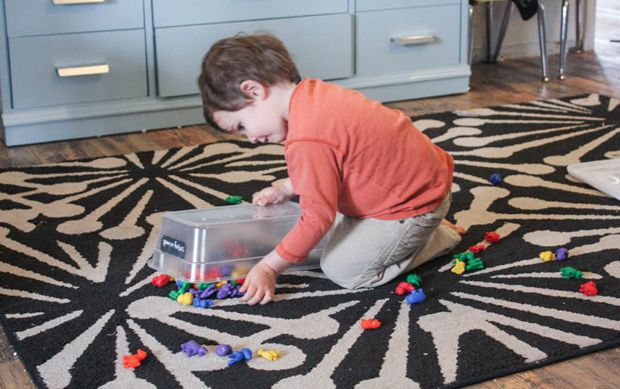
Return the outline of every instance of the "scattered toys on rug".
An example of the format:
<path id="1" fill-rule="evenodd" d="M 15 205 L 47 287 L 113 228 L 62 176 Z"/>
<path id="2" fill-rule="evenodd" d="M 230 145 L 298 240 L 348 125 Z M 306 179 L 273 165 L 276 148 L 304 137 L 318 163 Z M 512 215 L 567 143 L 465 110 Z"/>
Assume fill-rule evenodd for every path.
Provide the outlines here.
<path id="1" fill-rule="evenodd" d="M 562 261 L 567 259 L 568 257 L 568 250 L 565 248 L 561 247 L 556 250 L 555 253 L 551 251 L 544 251 L 539 254 L 539 258 L 544 262 L 557 261 Z"/>
<path id="2" fill-rule="evenodd" d="M 484 269 L 485 267 L 484 263 L 481 258 L 475 256 L 488 248 L 492 244 L 499 242 L 501 238 L 500 234 L 494 231 L 484 233 L 484 242 L 470 246 L 465 252 L 459 253 L 454 255 L 453 266 L 451 270 L 454 274 L 460 275 L 464 273 Z"/>
<path id="3" fill-rule="evenodd" d="M 539 257 L 543 262 L 560 261 L 566 260 L 569 256 L 569 250 L 563 247 L 559 247 L 553 252 L 549 250 L 540 253 Z M 581 279 L 583 276 L 583 272 L 573 267 L 568 266 L 560 268 L 560 274 L 565 279 Z M 580 285 L 579 292 L 580 292 L 587 296 L 596 296 L 598 292 L 597 286 L 593 280 Z"/>
<path id="4" fill-rule="evenodd" d="M 253 355 L 252 351 L 248 348 L 242 348 L 241 350 L 233 352 L 232 347 L 227 344 L 219 344 L 215 349 L 216 354 L 221 357 L 228 357 L 229 359 L 227 365 L 230 366 L 244 361 L 248 361 L 252 359 Z M 197 356 L 201 357 L 207 355 L 208 351 L 207 346 L 201 345 L 194 340 L 190 340 L 180 345 L 181 351 L 189 357 Z M 274 361 L 281 357 L 280 351 L 264 349 L 261 348 L 255 353 L 268 361 Z"/>
<path id="5" fill-rule="evenodd" d="M 454 255 L 451 272 L 458 275 L 468 272 L 484 269 L 485 267 L 484 263 L 481 258 L 474 256 L 486 250 L 490 245 L 490 244 L 499 242 L 501 238 L 500 234 L 496 232 L 485 232 L 484 237 L 484 242 L 469 247 L 465 252 L 459 253 Z"/>
<path id="6" fill-rule="evenodd" d="M 409 305 L 420 303 L 426 300 L 426 296 L 422 288 L 420 287 L 422 280 L 420 276 L 414 273 L 407 276 L 406 281 L 400 282 L 396 287 L 394 291 L 396 295 L 403 295 L 407 293 L 406 300 Z"/>
<path id="7" fill-rule="evenodd" d="M 563 247 L 556 249 L 555 253 L 551 251 L 544 251 L 539 254 L 539 258 L 544 262 L 559 261 L 564 261 L 569 257 L 569 253 L 567 249 Z M 583 276 L 583 272 L 573 267 L 567 266 L 560 269 L 561 276 L 565 279 L 581 279 Z M 596 296 L 598 293 L 597 285 L 593 280 L 580 285 L 579 290 L 582 293 L 587 296 Z"/>
<path id="8" fill-rule="evenodd" d="M 485 250 L 490 245 L 487 243 L 498 243 L 501 239 L 500 235 L 496 232 L 486 232 L 484 235 L 486 243 L 480 243 L 472 246 L 466 251 L 461 253 L 455 254 L 452 264 L 451 272 L 455 274 L 460 275 L 468 271 L 473 271 L 483 269 L 484 265 L 483 261 L 479 258 L 475 257 L 475 255 Z M 563 247 L 555 249 L 555 252 L 548 250 L 539 253 L 538 257 L 544 262 L 559 261 L 563 261 L 569 258 L 569 250 Z M 560 269 L 561 276 L 566 279 L 578 279 L 583 277 L 583 272 L 571 267 L 564 267 Z M 599 290 L 593 280 L 580 285 L 579 291 L 587 296 L 596 296 Z M 406 292 L 401 282 L 396 288 L 395 293 L 401 295 Z"/>
<path id="9" fill-rule="evenodd" d="M 467 271 L 473 271 L 477 270 L 484 269 L 484 265 L 483 261 L 479 258 L 477 258 L 473 252 L 468 250 L 462 253 L 456 254 L 454 255 L 453 266 L 451 272 L 459 275 Z"/>

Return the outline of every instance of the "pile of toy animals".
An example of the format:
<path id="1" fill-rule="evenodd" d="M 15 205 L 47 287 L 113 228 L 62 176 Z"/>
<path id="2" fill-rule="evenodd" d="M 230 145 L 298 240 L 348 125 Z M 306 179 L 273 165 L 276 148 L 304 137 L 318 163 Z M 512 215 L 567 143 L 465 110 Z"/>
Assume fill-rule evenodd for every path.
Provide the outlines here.
<path id="1" fill-rule="evenodd" d="M 244 294 L 239 290 L 244 281 L 244 279 L 237 279 L 237 280 L 203 283 L 198 284 L 176 280 L 176 289 L 171 291 L 167 296 L 183 305 L 192 305 L 197 308 L 206 308 L 211 307 L 214 303 L 215 299 L 219 300 L 229 298 L 240 297 Z M 157 287 L 163 287 L 173 281 L 172 277 L 164 274 L 154 277 L 150 282 Z"/>

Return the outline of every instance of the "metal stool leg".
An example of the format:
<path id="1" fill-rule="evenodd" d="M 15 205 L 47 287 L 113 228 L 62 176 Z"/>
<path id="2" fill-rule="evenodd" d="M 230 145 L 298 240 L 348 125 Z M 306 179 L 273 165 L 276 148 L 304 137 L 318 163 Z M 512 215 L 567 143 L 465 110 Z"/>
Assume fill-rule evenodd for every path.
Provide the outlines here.
<path id="1" fill-rule="evenodd" d="M 581 53 L 583 51 L 584 39 L 581 27 L 582 20 L 581 22 L 582 13 L 581 0 L 576 0 L 576 43 L 575 50 L 577 53 Z"/>
<path id="2" fill-rule="evenodd" d="M 492 43 L 493 18 L 492 10 L 492 6 L 491 2 L 487 2 L 485 6 L 486 6 L 486 40 L 487 58 L 487 62 L 493 62 Z"/>
<path id="3" fill-rule="evenodd" d="M 567 40 L 568 25 L 569 5 L 569 0 L 562 0 L 561 17 L 560 40 L 560 70 L 559 79 L 564 81 L 565 77 L 566 52 Z"/>
<path id="4" fill-rule="evenodd" d="M 542 78 L 543 82 L 549 82 L 548 69 L 548 62 L 546 44 L 546 27 L 545 8 L 542 2 L 539 2 L 537 15 L 538 19 L 538 25 L 539 41 L 541 61 L 543 77 Z"/>
<path id="5" fill-rule="evenodd" d="M 470 66 L 472 64 L 473 50 L 473 18 L 474 6 L 470 4 L 469 6 L 468 13 L 468 32 L 469 30 L 468 37 L 468 58 L 467 62 Z"/>
<path id="6" fill-rule="evenodd" d="M 506 33 L 509 22 L 513 4 L 511 0 L 509 0 L 505 9 L 502 19 L 496 44 L 495 50 L 492 57 L 492 62 L 497 62 Z"/>

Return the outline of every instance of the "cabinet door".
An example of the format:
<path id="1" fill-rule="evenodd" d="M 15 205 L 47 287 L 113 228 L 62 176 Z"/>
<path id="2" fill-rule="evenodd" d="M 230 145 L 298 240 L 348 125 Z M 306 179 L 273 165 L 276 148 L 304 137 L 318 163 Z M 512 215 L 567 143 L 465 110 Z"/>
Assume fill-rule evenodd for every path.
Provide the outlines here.
<path id="1" fill-rule="evenodd" d="M 144 28 L 144 12 L 142 0 L 118 0 L 95 3 L 73 4 L 68 5 L 54 4 L 52 0 L 5 0 L 8 36 L 22 36 L 82 32 L 90 32 L 120 29 L 131 29 Z"/>
<path id="2" fill-rule="evenodd" d="M 430 6 L 450 4 L 461 4 L 466 5 L 467 2 L 463 0 L 383 0 L 379 1 L 375 0 L 355 0 L 355 12 L 361 12 L 388 9 L 394 9 L 415 7 L 424 6 Z"/>
<path id="3" fill-rule="evenodd" d="M 144 30 L 127 30 L 106 32 L 9 38 L 12 79 L 13 101 L 14 108 L 27 108 L 129 98 L 146 96 L 147 91 Z"/>
<path id="4" fill-rule="evenodd" d="M 289 0 L 208 0 L 153 0 L 154 23 L 155 27 L 175 26 L 224 22 L 230 22 L 290 17 L 308 16 L 348 12 L 348 0 L 313 0 L 309 1 Z"/>
<path id="5" fill-rule="evenodd" d="M 352 16 L 348 14 L 338 14 L 310 17 L 277 19 L 258 21 L 156 29 L 157 68 L 159 95 L 164 97 L 195 94 L 199 93 L 197 82 L 202 59 L 212 44 L 222 38 L 233 36 L 238 33 L 269 32 L 282 39 L 289 50 L 303 77 L 330 79 L 346 78 L 353 75 L 353 51 Z"/>
<path id="6" fill-rule="evenodd" d="M 460 53 L 460 4 L 449 4 L 429 7 L 420 7 L 392 10 L 365 12 L 357 15 L 356 30 L 356 76 L 376 76 L 403 73 L 426 68 L 430 69 L 443 66 L 455 65 L 459 63 Z"/>

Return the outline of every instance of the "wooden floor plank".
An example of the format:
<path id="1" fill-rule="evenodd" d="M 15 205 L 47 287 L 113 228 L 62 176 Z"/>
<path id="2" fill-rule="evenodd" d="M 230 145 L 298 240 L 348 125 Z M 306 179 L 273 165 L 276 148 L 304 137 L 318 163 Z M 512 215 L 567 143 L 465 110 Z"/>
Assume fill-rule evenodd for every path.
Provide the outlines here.
<path id="1" fill-rule="evenodd" d="M 5 389 L 36 389 L 36 387 L 25 370 L 22 364 L 17 359 L 5 362 L 0 362 L 0 388 Z"/>

